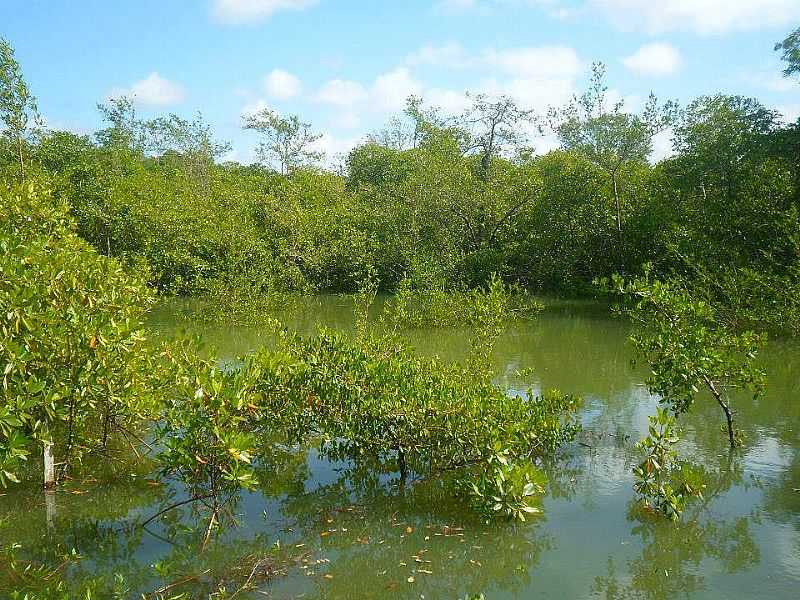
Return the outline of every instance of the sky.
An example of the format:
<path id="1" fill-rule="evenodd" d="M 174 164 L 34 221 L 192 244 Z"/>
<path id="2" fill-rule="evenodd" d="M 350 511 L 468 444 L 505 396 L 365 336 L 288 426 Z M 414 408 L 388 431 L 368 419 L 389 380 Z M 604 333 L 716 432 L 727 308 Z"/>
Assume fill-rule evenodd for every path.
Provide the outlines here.
<path id="1" fill-rule="evenodd" d="M 319 143 L 331 162 L 401 111 L 408 94 L 421 95 L 427 102 L 455 115 L 466 107 L 465 92 L 513 96 L 521 106 L 543 112 L 551 105 L 561 105 L 585 88 L 593 60 L 607 64 L 610 97 L 624 99 L 628 108 L 635 112 L 650 93 L 685 104 L 700 95 L 721 92 L 754 96 L 792 121 L 800 117 L 800 81 L 783 78 L 774 44 L 800 25 L 800 0 L 350 0 L 0 0 L 0 32 L 12 45 L 48 126 L 88 134 L 102 125 L 96 104 L 121 93 L 134 96 L 139 116 L 148 117 L 175 113 L 187 118 L 200 110 L 219 138 L 232 144 L 228 160 L 253 161 L 257 135 L 241 129 L 242 115 L 264 107 L 299 116 L 324 135 Z M 539 151 L 550 150 L 556 141 L 548 137 L 532 140 Z M 669 153 L 668 135 L 656 140 L 656 155 Z"/>

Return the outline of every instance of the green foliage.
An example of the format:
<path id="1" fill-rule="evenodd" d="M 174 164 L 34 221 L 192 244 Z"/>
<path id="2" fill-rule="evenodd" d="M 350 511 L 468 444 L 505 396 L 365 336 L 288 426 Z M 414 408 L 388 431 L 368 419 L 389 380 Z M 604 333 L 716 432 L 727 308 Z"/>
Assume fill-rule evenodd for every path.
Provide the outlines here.
<path id="1" fill-rule="evenodd" d="M 258 112 L 244 118 L 244 128 L 259 132 L 264 138 L 257 150 L 259 158 L 266 165 L 277 165 L 281 173 L 285 174 L 297 168 L 315 164 L 323 157 L 323 153 L 314 149 L 314 144 L 321 138 L 321 134 L 313 134 L 309 123 L 301 122 L 298 116 L 282 117 L 267 107 Z"/>
<path id="2" fill-rule="evenodd" d="M 274 168 L 220 161 L 229 145 L 218 141 L 202 118 L 186 119 L 173 114 L 142 120 L 130 98 L 116 98 L 99 107 L 108 125 L 91 139 L 59 131 L 33 136 L 34 105 L 9 45 L 3 46 L 7 114 L 27 114 L 26 125 L 5 130 L 20 140 L 25 168 L 47 172 L 56 198 L 67 202 L 78 223 L 78 233 L 100 252 L 149 273 L 149 283 L 161 293 L 207 296 L 225 318 L 250 322 L 282 292 L 355 292 L 372 268 L 382 291 L 394 291 L 403 279 L 411 279 L 421 302 L 431 302 L 430 321 L 438 321 L 451 311 L 442 291 L 459 293 L 488 284 L 493 274 L 530 292 L 547 291 L 577 295 L 594 295 L 591 280 L 616 272 L 634 275 L 650 260 L 659 274 L 677 272 L 691 280 L 684 257 L 727 287 L 729 295 L 707 289 L 717 303 L 727 303 L 757 327 L 797 330 L 800 280 L 800 170 L 797 127 L 784 127 L 774 113 L 752 98 L 720 95 L 697 98 L 682 112 L 651 97 L 642 111 L 633 114 L 621 104 L 609 105 L 604 66 L 595 64 L 589 90 L 538 122 L 558 133 L 563 149 L 535 157 L 521 132 L 534 114 L 505 97 L 469 96 L 472 105 L 464 114 L 449 118 L 412 96 L 405 111 L 347 156 L 345 174 L 316 170 L 318 135 L 298 117 L 283 117 L 267 110 L 247 118 L 244 125 L 263 135 L 262 159 Z M 675 130 L 675 156 L 653 167 L 648 162 L 654 134 L 670 126 Z M 19 154 L 7 139 L 8 162 Z M 791 53 L 793 33 L 781 48 Z M 16 172 L 22 164 L 4 166 L 7 172 Z"/>
<path id="3" fill-rule="evenodd" d="M 74 225 L 63 204 L 55 202 L 40 184 L 0 189 L 0 364 L 2 368 L 2 419 L 0 427 L 1 484 L 14 479 L 16 463 L 27 456 L 33 441 L 55 441 L 64 454 L 62 459 L 65 463 L 79 455 L 80 448 L 105 443 L 109 430 L 128 425 L 149 409 L 148 361 L 141 320 L 153 299 L 140 278 L 125 272 L 117 261 L 101 256 L 74 233 Z"/>
<path id="4" fill-rule="evenodd" d="M 499 453 L 506 453 L 509 461 L 523 461 L 555 451 L 564 442 L 571 439 L 578 427 L 573 417 L 577 401 L 554 391 L 536 397 L 529 393 L 526 397 L 513 396 L 491 383 L 490 379 L 459 365 L 417 357 L 395 340 L 371 337 L 355 343 L 327 330 L 310 339 L 283 331 L 279 354 L 262 350 L 249 363 L 260 368 L 261 378 L 256 388 L 265 403 L 264 410 L 277 430 L 286 432 L 288 443 L 317 438 L 323 453 L 331 457 L 358 460 L 369 456 L 391 471 L 399 471 L 403 480 L 409 471 L 424 476 L 482 465 L 487 468 Z"/>
<path id="5" fill-rule="evenodd" d="M 506 285 L 494 274 L 487 289 L 480 287 L 464 292 L 450 291 L 440 288 L 415 288 L 411 280 L 406 278 L 402 280 L 384 307 L 384 318 L 390 323 L 398 327 L 424 328 L 429 327 L 474 326 L 478 317 L 476 309 L 481 302 L 493 303 L 494 307 L 488 307 L 484 312 L 496 310 L 501 319 L 515 318 L 524 319 L 532 318 L 544 309 L 544 305 L 530 296 L 518 285 Z"/>
<path id="6" fill-rule="evenodd" d="M 550 114 L 551 127 L 556 131 L 564 149 L 578 152 L 604 170 L 609 177 L 616 211 L 616 226 L 621 234 L 623 226 L 623 209 L 619 189 L 623 167 L 630 163 L 644 163 L 652 151 L 652 140 L 654 135 L 667 127 L 676 119 L 677 105 L 670 101 L 661 108 L 652 92 L 642 115 L 635 115 L 624 112 L 622 100 L 609 109 L 606 93 L 608 89 L 605 83 L 605 65 L 595 62 L 592 67 L 592 79 L 589 89 L 561 110 L 551 109 Z"/>
<path id="7" fill-rule="evenodd" d="M 129 597 L 131 591 L 124 578 L 117 574 L 110 582 L 101 577 L 89 578 L 77 584 L 71 584 L 65 581 L 63 577 L 57 577 L 58 570 L 23 558 L 19 556 L 22 545 L 13 544 L 0 553 L 0 560 L 7 569 L 11 579 L 15 581 L 15 588 L 8 597 L 12 600 L 97 600 L 101 599 L 122 600 Z M 60 556 L 62 566 L 77 562 L 81 558 L 74 549 Z"/>
<path id="8" fill-rule="evenodd" d="M 639 496 L 644 506 L 663 515 L 672 520 L 677 520 L 690 500 L 695 497 L 702 498 L 703 483 L 694 481 L 689 477 L 690 469 L 687 465 L 675 463 L 676 453 L 673 447 L 678 443 L 680 433 L 676 426 L 676 418 L 666 410 L 659 408 L 656 415 L 650 417 L 649 435 L 637 444 L 637 448 L 645 453 L 645 459 L 632 470 L 637 479 L 634 489 Z"/>
<path id="9" fill-rule="evenodd" d="M 465 491 L 477 511 L 487 518 L 500 517 L 525 522 L 527 517 L 541 513 L 540 500 L 545 491 L 546 477 L 543 472 L 530 463 L 509 463 L 508 452 L 502 452 L 489 457 L 483 472 L 474 480 L 467 482 Z"/>
<path id="10" fill-rule="evenodd" d="M 695 298 L 678 280 L 662 281 L 653 278 L 648 267 L 643 277 L 627 281 L 616 275 L 612 281 L 613 289 L 624 297 L 627 303 L 623 310 L 641 327 L 630 336 L 639 353 L 652 369 L 647 385 L 677 416 L 690 410 L 700 389 L 705 389 L 720 406 L 725 414 L 731 448 L 737 444 L 728 389 L 744 389 L 752 391 L 754 400 L 762 392 L 764 374 L 755 364 L 756 354 L 764 342 L 764 337 L 750 331 L 739 333 L 724 319 L 724 314 L 706 300 Z"/>
<path id="11" fill-rule="evenodd" d="M 22 75 L 21 68 L 15 57 L 13 48 L 4 38 L 0 38 L 0 121 L 3 125 L 0 135 L 0 150 L 8 153 L 17 165 L 19 178 L 24 180 L 26 175 L 26 165 L 29 152 L 28 147 L 32 140 L 32 135 L 39 120 L 36 99 L 31 93 Z"/>
<path id="12" fill-rule="evenodd" d="M 156 438 L 162 447 L 157 457 L 163 474 L 175 477 L 185 484 L 195 498 L 208 497 L 215 498 L 237 492 L 241 488 L 252 488 L 255 484 L 253 461 L 256 439 L 248 430 L 250 421 L 259 419 L 259 410 L 251 396 L 257 371 L 244 369 L 226 370 L 216 367 L 213 361 L 199 358 L 192 344 L 174 344 L 163 351 L 173 370 L 176 385 L 167 391 L 156 428 Z"/>
<path id="13" fill-rule="evenodd" d="M 798 28 L 781 41 L 776 44 L 774 50 L 783 52 L 781 58 L 786 64 L 784 71 L 784 75 L 788 77 L 794 74 L 800 73 L 800 28 Z"/>

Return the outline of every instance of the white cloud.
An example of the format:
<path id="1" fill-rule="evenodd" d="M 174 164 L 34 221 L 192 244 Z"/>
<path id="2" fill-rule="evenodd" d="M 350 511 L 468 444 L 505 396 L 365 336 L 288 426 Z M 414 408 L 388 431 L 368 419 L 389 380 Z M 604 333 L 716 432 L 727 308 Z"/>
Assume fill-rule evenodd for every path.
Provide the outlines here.
<path id="1" fill-rule="evenodd" d="M 266 109 L 271 110 L 270 105 L 263 99 L 258 98 L 247 103 L 243 107 L 241 111 L 241 116 L 244 117 L 250 116 L 260 112 Z"/>
<path id="2" fill-rule="evenodd" d="M 652 163 L 656 163 L 661 161 L 674 155 L 673 139 L 674 131 L 667 129 L 656 134 L 652 140 L 652 151 L 649 158 Z"/>
<path id="3" fill-rule="evenodd" d="M 780 106 L 776 108 L 782 115 L 785 123 L 790 124 L 797 122 L 800 117 L 800 104 L 789 104 L 787 105 Z"/>
<path id="4" fill-rule="evenodd" d="M 528 109 L 533 109 L 539 112 L 543 112 L 551 106 L 563 105 L 570 100 L 575 93 L 575 80 L 567 79 L 523 78 L 525 77 L 502 81 L 492 78 L 484 80 L 478 87 L 478 91 L 492 97 L 505 95 L 514 99 L 521 108 Z"/>
<path id="5" fill-rule="evenodd" d="M 316 5 L 319 0 L 213 0 L 211 10 L 212 16 L 216 21 L 227 24 L 249 24 L 263 21 L 271 17 L 274 13 L 284 10 L 301 10 Z"/>
<path id="6" fill-rule="evenodd" d="M 350 80 L 333 79 L 324 84 L 315 95 L 318 101 L 336 106 L 351 111 L 357 107 L 372 110 L 391 112 L 402 109 L 408 96 L 422 92 L 422 85 L 414 79 L 407 67 L 400 67 L 376 77 L 372 84 L 367 87 L 361 83 Z"/>
<path id="7" fill-rule="evenodd" d="M 477 0 L 440 0 L 433 5 L 436 11 L 447 13 L 457 13 L 472 10 L 478 8 L 479 4 Z"/>
<path id="8" fill-rule="evenodd" d="M 317 93 L 316 97 L 321 102 L 345 108 L 353 107 L 366 99 L 368 95 L 366 88 L 361 84 L 352 80 L 333 79 L 324 84 Z"/>
<path id="9" fill-rule="evenodd" d="M 543 10 L 548 16 L 558 19 L 565 19 L 575 14 L 576 10 L 572 7 L 561 6 L 563 0 L 440 0 L 434 3 L 434 11 L 439 13 L 448 14 L 470 13 L 489 14 L 497 10 L 517 10 L 521 7 L 536 8 Z"/>
<path id="10" fill-rule="evenodd" d="M 425 45 L 407 57 L 406 62 L 411 65 L 416 65 L 421 64 L 452 68 L 464 68 L 469 66 L 474 63 L 474 59 L 468 56 L 463 47 L 458 42 L 450 42 L 440 46 Z"/>
<path id="11" fill-rule="evenodd" d="M 162 77 L 154 71 L 144 79 L 133 83 L 129 88 L 115 88 L 109 93 L 110 97 L 131 96 L 137 104 L 151 106 L 165 106 L 181 103 L 185 96 L 183 88 L 178 84 Z"/>
<path id="12" fill-rule="evenodd" d="M 589 5 L 603 13 L 616 25 L 628 30 L 644 29 L 651 33 L 657 33 L 676 30 L 687 31 L 703 34 L 719 34 L 735 31 L 753 30 L 765 27 L 785 26 L 800 18 L 800 2 L 796 0 L 589 0 Z"/>
<path id="13" fill-rule="evenodd" d="M 337 114 L 330 124 L 336 128 L 346 130 L 354 130 L 362 126 L 361 117 L 355 111 L 344 111 Z"/>
<path id="14" fill-rule="evenodd" d="M 580 74 L 584 67 L 575 50 L 567 46 L 519 47 L 499 50 L 492 48 L 486 49 L 481 53 L 473 55 L 468 54 L 461 45 L 454 41 L 440 46 L 426 45 L 408 56 L 406 62 L 411 65 L 425 64 L 446 68 L 479 68 L 498 69 L 515 76 L 539 77 L 574 77 Z"/>
<path id="15" fill-rule="evenodd" d="M 782 76 L 774 72 L 761 72 L 747 75 L 743 78 L 746 82 L 764 89 L 775 92 L 792 92 L 800 89 L 796 80 Z M 774 68 L 777 72 L 778 67 Z"/>
<path id="16" fill-rule="evenodd" d="M 627 57 L 622 60 L 623 64 L 630 70 L 642 75 L 662 76 L 672 74 L 678 71 L 682 64 L 682 59 L 679 51 L 672 45 L 665 43 L 651 43 L 640 47 L 635 53 Z"/>
<path id="17" fill-rule="evenodd" d="M 286 71 L 281 69 L 274 69 L 264 78 L 264 87 L 269 95 L 281 100 L 286 100 L 296 96 L 300 93 L 302 86 L 300 81 L 297 77 Z"/>
<path id="18" fill-rule="evenodd" d="M 452 90 L 437 88 L 432 88 L 424 92 L 424 98 L 426 102 L 441 109 L 445 114 L 452 115 L 457 115 L 462 113 L 470 107 L 472 102 L 467 96 L 465 92 L 459 92 Z"/>
<path id="19" fill-rule="evenodd" d="M 513 75 L 536 78 L 552 77 L 557 78 L 569 78 L 577 76 L 582 71 L 583 66 L 574 48 L 563 46 L 543 46 L 541 47 L 526 47 L 503 50 L 487 49 L 482 58 L 482 63 L 499 68 Z"/>
<path id="20" fill-rule="evenodd" d="M 476 54 L 469 54 L 457 43 L 449 43 L 442 46 L 425 46 L 408 57 L 409 64 L 426 64 L 449 68 L 468 68 L 490 73 L 476 88 L 477 92 L 493 97 L 504 95 L 514 98 L 522 107 L 544 110 L 549 106 L 566 103 L 575 92 L 575 81 L 584 70 L 584 65 L 574 48 L 566 46 L 521 47 L 498 50 L 490 48 Z M 425 99 L 431 104 L 442 108 L 445 113 L 455 114 L 461 112 L 469 106 L 470 102 L 463 93 L 439 88 L 424 90 Z"/>
<path id="21" fill-rule="evenodd" d="M 403 108 L 408 97 L 413 94 L 420 94 L 422 90 L 421 84 L 414 79 L 407 68 L 403 67 L 399 67 L 378 77 L 375 81 L 372 87 L 371 92 L 372 99 L 381 107 L 386 110 L 391 111 L 399 110 Z"/>
<path id="22" fill-rule="evenodd" d="M 315 149 L 324 152 L 329 161 L 339 155 L 345 154 L 364 141 L 364 136 L 340 137 L 336 136 L 328 132 L 324 132 L 321 137 L 314 145 Z"/>

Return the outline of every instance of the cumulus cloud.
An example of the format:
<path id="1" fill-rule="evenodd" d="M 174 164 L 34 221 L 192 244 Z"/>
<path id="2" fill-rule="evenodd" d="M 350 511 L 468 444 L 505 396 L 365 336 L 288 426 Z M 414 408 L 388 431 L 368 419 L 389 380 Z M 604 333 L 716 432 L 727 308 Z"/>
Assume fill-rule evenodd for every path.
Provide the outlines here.
<path id="1" fill-rule="evenodd" d="M 676 30 L 689 31 L 701 34 L 721 34 L 733 31 L 755 30 L 764 27 L 786 26 L 800 18 L 800 2 L 795 0 L 589 0 L 589 6 L 602 12 L 616 25 L 629 30 L 645 29 L 651 33 L 657 33 Z"/>
<path id="2" fill-rule="evenodd" d="M 324 153 L 328 161 L 335 161 L 336 157 L 346 154 L 356 146 L 364 141 L 364 136 L 340 137 L 336 136 L 328 132 L 324 132 L 320 138 L 314 144 L 315 149 Z"/>
<path id="3" fill-rule="evenodd" d="M 351 110 L 360 107 L 367 109 L 382 111 L 395 111 L 403 108 L 406 98 L 410 95 L 422 92 L 422 85 L 413 78 L 408 68 L 404 67 L 398 67 L 379 76 L 369 86 L 350 80 L 333 79 L 327 82 L 317 91 L 316 98 L 320 102 Z"/>
<path id="4" fill-rule="evenodd" d="M 501 50 L 487 50 L 482 57 L 482 62 L 489 66 L 497 67 L 513 75 L 534 78 L 569 78 L 576 77 L 582 71 L 583 66 L 576 52 L 573 48 L 565 46 L 543 46 L 541 47 L 526 47 Z"/>
<path id="5" fill-rule="evenodd" d="M 422 91 L 422 85 L 413 78 L 409 70 L 404 67 L 399 67 L 378 77 L 373 84 L 371 92 L 372 99 L 381 107 L 385 110 L 394 111 L 402 109 L 405 105 L 406 99 L 413 94 L 420 94 Z"/>
<path id="6" fill-rule="evenodd" d="M 665 43 L 651 43 L 640 47 L 636 52 L 622 60 L 623 64 L 630 70 L 639 74 L 644 75 L 661 76 L 673 74 L 679 70 L 682 63 L 682 59 L 679 51 L 672 45 Z"/>
<path id="7" fill-rule="evenodd" d="M 544 110 L 550 105 L 561 104 L 569 100 L 575 92 L 575 81 L 586 69 L 574 48 L 559 45 L 500 49 L 489 48 L 480 52 L 468 53 L 460 44 L 450 42 L 440 46 L 426 45 L 407 57 L 406 62 L 411 65 L 425 64 L 443 68 L 480 70 L 486 75 L 474 90 L 492 97 L 504 95 L 514 98 L 522 107 Z M 425 90 L 423 94 L 430 103 L 451 114 L 461 112 L 469 106 L 470 102 L 463 93 L 452 90 L 434 88 Z"/>
<path id="8" fill-rule="evenodd" d="M 541 113 L 551 106 L 563 105 L 570 100 L 576 91 L 574 79 L 542 79 L 522 77 L 508 80 L 499 80 L 495 78 L 486 79 L 478 86 L 478 91 L 491 97 L 508 96 L 515 100 L 520 107 L 527 109 L 533 109 Z"/>
<path id="9" fill-rule="evenodd" d="M 453 90 L 438 88 L 432 88 L 424 91 L 424 99 L 431 105 L 439 108 L 446 114 L 453 115 L 457 115 L 462 113 L 470 107 L 472 102 L 466 94 L 466 90 L 461 92 Z"/>
<path id="10" fill-rule="evenodd" d="M 523 7 L 542 9 L 549 17 L 560 19 L 568 18 L 576 12 L 572 6 L 564 6 L 563 0 L 440 0 L 433 5 L 434 11 L 443 14 L 475 13 L 488 14 L 496 10 L 508 10 L 509 6 L 515 10 Z"/>
<path id="11" fill-rule="evenodd" d="M 241 117 L 248 117 L 260 112 L 264 110 L 272 110 L 271 106 L 263 99 L 259 98 L 246 103 L 241 110 Z"/>
<path id="12" fill-rule="evenodd" d="M 764 71 L 745 74 L 742 78 L 745 82 L 766 90 L 783 93 L 788 92 L 794 92 L 798 90 L 798 85 L 795 79 L 783 77 L 775 71 L 779 69 L 776 67 L 774 71 Z"/>
<path id="13" fill-rule="evenodd" d="M 144 79 L 134 82 L 129 88 L 115 88 L 109 93 L 109 97 L 131 96 L 137 104 L 149 106 L 164 106 L 177 104 L 183 101 L 185 94 L 183 88 L 177 83 L 164 78 L 154 71 Z"/>
<path id="14" fill-rule="evenodd" d="M 461 44 L 454 42 L 449 42 L 440 46 L 430 45 L 426 45 L 411 54 L 407 57 L 406 62 L 411 65 L 430 65 L 439 67 L 458 68 L 465 68 L 474 64 L 474 59 L 468 55 Z"/>
<path id="15" fill-rule="evenodd" d="M 789 124 L 797 122 L 800 118 L 800 104 L 788 104 L 781 106 L 777 107 L 777 109 L 781 114 L 785 123 Z"/>
<path id="16" fill-rule="evenodd" d="M 302 85 L 299 79 L 291 73 L 281 69 L 274 69 L 264 78 L 264 86 L 268 94 L 273 97 L 282 100 L 286 100 L 298 95 L 302 89 Z"/>
<path id="17" fill-rule="evenodd" d="M 675 155 L 673 140 L 674 133 L 671 129 L 667 129 L 656 134 L 652 140 L 652 151 L 649 158 L 652 163 L 656 163 Z"/>
<path id="18" fill-rule="evenodd" d="M 405 61 L 410 65 L 422 64 L 446 68 L 480 68 L 501 70 L 511 75 L 539 78 L 546 77 L 570 78 L 579 75 L 584 67 L 575 50 L 567 46 L 554 46 L 522 47 L 503 49 L 490 48 L 475 54 L 468 54 L 461 45 L 455 42 L 450 42 L 440 46 L 426 45 L 409 55 Z"/>
<path id="19" fill-rule="evenodd" d="M 477 0 L 440 0 L 434 4 L 434 9 L 439 12 L 446 13 L 457 13 L 475 9 L 481 6 Z"/>
<path id="20" fill-rule="evenodd" d="M 220 23 L 236 25 L 258 23 L 266 20 L 271 17 L 274 13 L 285 10 L 302 10 L 316 5 L 319 0 L 212 0 L 211 13 L 214 19 Z"/>
<path id="21" fill-rule="evenodd" d="M 316 95 L 317 100 L 324 103 L 346 108 L 350 108 L 366 100 L 368 93 L 365 87 L 361 84 L 351 80 L 334 79 L 325 83 L 319 90 Z"/>

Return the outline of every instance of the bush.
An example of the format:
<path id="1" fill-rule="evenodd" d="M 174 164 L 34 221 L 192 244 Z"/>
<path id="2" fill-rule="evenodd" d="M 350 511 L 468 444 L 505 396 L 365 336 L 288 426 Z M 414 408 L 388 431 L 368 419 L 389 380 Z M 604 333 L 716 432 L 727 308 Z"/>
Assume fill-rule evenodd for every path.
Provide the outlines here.
<path id="1" fill-rule="evenodd" d="M 22 187 L 0 189 L 0 367 L 2 371 L 0 422 L 0 483 L 17 480 L 18 463 L 29 456 L 33 442 L 55 442 L 63 451 L 64 463 L 79 456 L 81 449 L 105 443 L 109 431 L 125 425 L 148 406 L 148 371 L 141 320 L 152 300 L 143 279 L 125 272 L 117 260 L 103 257 L 77 236 L 66 206 L 53 201 L 45 187 L 32 184 Z"/>

